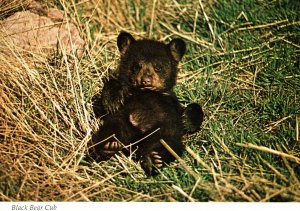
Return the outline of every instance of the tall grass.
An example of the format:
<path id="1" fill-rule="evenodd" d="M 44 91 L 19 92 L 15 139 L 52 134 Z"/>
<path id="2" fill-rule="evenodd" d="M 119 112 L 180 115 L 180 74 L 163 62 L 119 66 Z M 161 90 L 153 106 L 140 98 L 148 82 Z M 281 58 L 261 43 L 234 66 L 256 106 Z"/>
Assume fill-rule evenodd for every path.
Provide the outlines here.
<path id="1" fill-rule="evenodd" d="M 56 6 L 66 12 L 79 29 L 86 42 L 84 56 L 79 59 L 74 55 L 68 55 L 61 48 L 49 58 L 34 54 L 22 54 L 7 43 L 1 47 L 0 60 L 0 199 L 4 201 L 28 200 L 43 201 L 300 201 L 299 165 L 300 161 L 299 141 L 300 75 L 299 59 L 300 39 L 300 3 L 296 0 L 258 1 L 254 0 L 240 1 L 235 0 L 209 1 L 120 1 L 92 1 L 66 1 L 48 2 L 49 6 Z M 155 177 L 147 177 L 139 165 L 121 154 L 106 162 L 91 163 L 86 160 L 86 144 L 100 125 L 99 120 L 95 119 L 91 107 L 91 98 L 102 90 L 102 81 L 118 63 L 118 53 L 116 47 L 116 38 L 120 30 L 126 30 L 138 37 L 149 37 L 165 41 L 177 36 L 185 39 L 189 49 L 181 64 L 176 93 L 183 104 L 197 102 L 204 106 L 205 120 L 201 131 L 184 137 L 186 151 L 180 162 L 174 162 L 164 169 Z M 9 10 L 0 7 L 0 11 L 16 11 L 25 8 L 15 5 Z"/>

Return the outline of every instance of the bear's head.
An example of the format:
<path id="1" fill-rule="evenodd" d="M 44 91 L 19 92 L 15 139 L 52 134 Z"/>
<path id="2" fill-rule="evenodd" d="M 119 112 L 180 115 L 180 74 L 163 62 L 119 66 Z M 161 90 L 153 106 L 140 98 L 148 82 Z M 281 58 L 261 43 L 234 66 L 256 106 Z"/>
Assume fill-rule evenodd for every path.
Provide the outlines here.
<path id="1" fill-rule="evenodd" d="M 117 45 L 121 55 L 121 61 L 119 67 L 119 75 L 122 80 L 130 86 L 134 88 L 161 91 L 170 90 L 175 86 L 178 69 L 177 67 L 185 52 L 186 48 L 184 41 L 178 38 L 173 39 L 167 44 L 158 41 L 145 39 L 141 40 L 135 40 L 132 35 L 126 32 L 121 32 L 118 37 L 117 41 Z"/>

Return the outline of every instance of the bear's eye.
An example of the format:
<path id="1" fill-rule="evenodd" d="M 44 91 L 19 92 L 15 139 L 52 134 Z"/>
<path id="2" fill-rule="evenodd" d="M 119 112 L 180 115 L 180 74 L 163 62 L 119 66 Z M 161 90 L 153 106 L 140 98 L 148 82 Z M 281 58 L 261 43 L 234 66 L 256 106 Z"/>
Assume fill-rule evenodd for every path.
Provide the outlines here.
<path id="1" fill-rule="evenodd" d="M 132 67 L 130 68 L 133 73 L 134 73 L 138 72 L 141 68 L 139 64 L 138 63 L 134 63 L 130 66 Z"/>
<path id="2" fill-rule="evenodd" d="M 158 73 L 162 72 L 163 68 L 161 65 L 155 64 L 154 67 L 155 71 Z"/>

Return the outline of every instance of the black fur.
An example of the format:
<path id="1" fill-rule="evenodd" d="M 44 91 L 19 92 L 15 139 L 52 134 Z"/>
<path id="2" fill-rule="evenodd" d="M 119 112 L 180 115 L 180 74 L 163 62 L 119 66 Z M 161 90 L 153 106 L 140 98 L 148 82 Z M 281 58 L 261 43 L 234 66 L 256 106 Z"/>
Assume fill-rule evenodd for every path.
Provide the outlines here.
<path id="1" fill-rule="evenodd" d="M 186 49 L 184 41 L 178 38 L 173 39 L 167 44 L 152 40 L 135 40 L 128 32 L 121 32 L 117 39 L 117 45 L 121 55 L 121 60 L 118 68 L 117 75 L 110 76 L 109 80 L 105 81 L 101 96 L 97 95 L 93 98 L 93 109 L 97 118 L 107 113 L 113 113 L 120 109 L 124 102 L 125 98 L 131 95 L 134 89 L 148 89 L 160 92 L 172 92 L 174 85 L 175 87 L 178 69 L 177 68 L 178 63 L 183 56 Z M 199 130 L 203 119 L 203 112 L 199 110 L 196 106 L 188 105 L 187 108 L 187 113 L 183 119 L 184 126 L 188 134 Z M 194 121 L 187 118 L 188 117 L 199 118 L 202 121 Z M 160 83 L 153 83 L 154 76 L 159 79 Z"/>
<path id="2" fill-rule="evenodd" d="M 94 134 L 90 143 L 90 155 L 97 161 L 105 160 L 108 159 L 117 152 L 121 150 L 127 155 L 134 151 L 136 155 L 136 160 L 140 160 L 143 168 L 147 174 L 151 175 L 155 172 L 154 167 L 159 164 L 169 163 L 175 159 L 162 144 L 161 146 L 160 140 L 163 139 L 180 157 L 183 151 L 182 138 L 184 131 L 182 123 L 182 109 L 176 97 L 172 95 L 157 92 L 150 90 L 136 90 L 136 92 L 125 101 L 123 107 L 113 114 L 109 114 L 103 118 L 104 125 Z M 144 139 L 147 135 L 151 133 L 157 129 L 159 130 Z M 153 151 L 157 154 L 156 158 L 152 155 Z M 104 147 L 111 143 L 111 147 Z M 144 140 L 139 142 L 140 138 Z"/>
<path id="3" fill-rule="evenodd" d="M 160 130 L 132 147 L 136 150 L 137 159 L 141 161 L 142 166 L 148 174 L 152 174 L 154 166 L 160 167 L 164 161 L 166 163 L 173 161 L 174 157 L 159 143 L 161 138 L 176 152 L 181 156 L 183 149 L 181 139 L 184 133 L 194 132 L 199 129 L 203 120 L 203 112 L 200 106 L 195 103 L 188 105 L 186 109 L 181 107 L 173 91 L 176 81 L 178 64 L 185 52 L 185 44 L 183 40 L 177 38 L 166 44 L 152 40 L 135 40 L 129 33 L 123 32 L 118 36 L 117 45 L 121 55 L 121 60 L 118 68 L 117 75 L 113 75 L 105 82 L 101 95 L 94 98 L 94 112 L 97 117 L 107 114 L 104 118 L 104 125 L 93 136 L 90 146 L 90 153 L 94 159 L 99 160 L 107 159 L 121 149 L 125 152 L 129 149 L 123 147 L 133 143 L 150 133 L 158 127 Z M 113 133 L 115 137 L 110 137 Z"/>
<path id="4" fill-rule="evenodd" d="M 201 106 L 199 104 L 195 103 L 191 103 L 185 108 L 183 112 L 182 119 L 183 125 L 186 133 L 193 133 L 199 130 L 202 123 L 204 119 L 204 113 Z"/>

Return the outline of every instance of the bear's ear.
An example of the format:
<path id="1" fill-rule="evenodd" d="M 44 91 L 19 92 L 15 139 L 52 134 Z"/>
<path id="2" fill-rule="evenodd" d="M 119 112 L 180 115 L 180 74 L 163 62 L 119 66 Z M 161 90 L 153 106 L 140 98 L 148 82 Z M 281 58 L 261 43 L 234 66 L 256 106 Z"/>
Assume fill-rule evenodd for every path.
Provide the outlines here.
<path id="1" fill-rule="evenodd" d="M 175 60 L 175 61 L 179 62 L 182 58 L 186 50 L 186 46 L 184 41 L 182 39 L 176 38 L 172 40 L 171 41 L 168 45 L 170 49 L 172 55 Z"/>
<path id="2" fill-rule="evenodd" d="M 126 32 L 124 32 L 122 31 L 118 36 L 117 41 L 117 45 L 119 50 L 121 54 L 121 56 L 124 56 L 128 49 L 130 45 L 134 42 L 135 42 L 135 40 L 132 36 L 132 35 Z"/>

